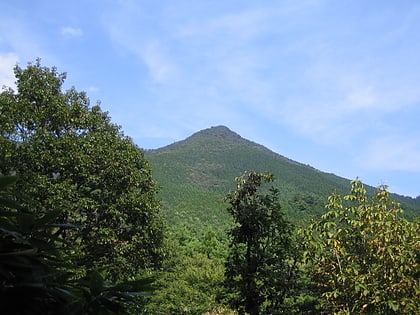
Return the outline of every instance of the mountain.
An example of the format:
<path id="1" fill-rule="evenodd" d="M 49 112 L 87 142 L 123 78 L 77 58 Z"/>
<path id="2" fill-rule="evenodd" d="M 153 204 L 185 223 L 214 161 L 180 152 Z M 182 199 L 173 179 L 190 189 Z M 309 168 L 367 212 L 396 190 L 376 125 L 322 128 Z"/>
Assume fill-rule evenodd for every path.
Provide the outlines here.
<path id="1" fill-rule="evenodd" d="M 276 180 L 273 184 L 280 192 L 283 209 L 293 221 L 300 222 L 312 216 L 319 216 L 322 212 L 328 196 L 334 191 L 344 194 L 349 192 L 350 186 L 350 180 L 328 173 L 323 172 L 312 167 L 292 160 L 274 152 L 263 146 L 243 138 L 223 125 L 199 131 L 186 139 L 155 150 L 149 150 L 145 153 L 152 166 L 154 177 L 161 186 L 160 197 L 167 217 L 170 224 L 181 225 L 197 233 L 207 226 L 218 229 L 224 229 L 230 222 L 223 199 L 227 192 L 235 188 L 235 178 L 247 171 L 269 172 L 274 174 Z M 415 215 L 420 213 L 420 205 L 412 198 L 393 195 L 393 197 L 403 204 L 408 210 L 408 215 Z M 374 193 L 375 188 L 367 186 L 369 193 Z"/>

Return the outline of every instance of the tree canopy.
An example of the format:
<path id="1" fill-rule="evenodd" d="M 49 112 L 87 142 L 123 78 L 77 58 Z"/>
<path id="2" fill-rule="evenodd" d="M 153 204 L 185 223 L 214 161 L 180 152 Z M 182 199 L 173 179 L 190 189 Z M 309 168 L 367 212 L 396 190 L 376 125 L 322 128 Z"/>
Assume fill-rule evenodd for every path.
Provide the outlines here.
<path id="1" fill-rule="evenodd" d="M 397 203 L 393 202 L 386 187 L 379 187 L 375 198 L 369 198 L 363 185 L 360 181 L 356 180 L 352 182 L 351 193 L 343 197 L 335 193 L 329 196 L 328 211 L 323 215 L 321 220 L 314 222 L 306 231 L 307 246 L 306 250 L 307 268 L 318 287 L 322 302 L 327 311 L 336 314 L 418 314 L 419 306 L 419 254 L 420 246 L 418 224 L 400 217 L 402 211 Z"/>
<path id="2" fill-rule="evenodd" d="M 157 196 L 158 188 L 143 152 L 114 124 L 98 103 L 92 106 L 85 93 L 72 88 L 63 91 L 66 74 L 41 65 L 40 59 L 24 68 L 15 66 L 16 90 L 4 88 L 0 95 L 0 309 L 8 313 L 124 314 L 128 313 L 227 314 L 356 314 L 419 314 L 419 267 L 420 247 L 418 218 L 410 222 L 401 216 L 401 206 L 393 201 L 386 187 L 379 187 L 374 198 L 358 179 L 352 182 L 350 194 L 343 196 L 335 192 L 328 197 L 327 212 L 319 219 L 307 223 L 302 214 L 318 215 L 324 200 L 316 192 L 306 190 L 303 184 L 290 188 L 288 182 L 281 187 L 281 202 L 303 228 L 297 234 L 280 207 L 280 190 L 263 185 L 273 182 L 273 174 L 250 171 L 236 179 L 236 189 L 226 195 L 227 210 L 223 213 L 213 210 L 226 207 L 219 195 L 228 186 L 227 179 L 212 175 L 225 174 L 224 167 L 238 161 L 237 155 L 220 155 L 217 163 L 204 162 L 203 155 L 193 155 L 197 148 L 214 146 L 219 150 L 241 151 L 240 161 L 248 163 L 252 152 L 264 151 L 266 158 L 256 160 L 261 167 L 272 163 L 274 154 L 263 148 L 248 150 L 255 145 L 240 139 L 241 146 L 233 145 L 239 137 L 223 128 L 207 131 L 212 137 L 195 136 L 190 139 L 194 145 L 176 144 L 156 153 L 155 159 L 163 157 L 176 147 L 184 149 L 171 160 L 160 159 L 161 164 L 171 168 L 171 172 L 162 167 L 160 177 L 181 178 L 179 165 L 184 165 L 185 184 L 174 180 L 167 186 L 163 201 L 177 213 L 166 230 Z M 295 176 L 319 185 L 325 181 L 306 172 L 282 168 L 286 181 Z M 149 295 L 153 279 L 155 294 L 141 301 L 140 296 Z M 205 168 L 210 169 L 212 176 L 205 176 Z M 225 143 L 218 140 L 225 138 L 232 140 Z M 176 208 L 168 200 L 179 203 Z M 202 151 L 208 155 L 213 151 Z"/>
<path id="3" fill-rule="evenodd" d="M 56 68 L 43 67 L 38 59 L 24 69 L 18 66 L 14 68 L 17 90 L 4 89 L 0 96 L 0 173 L 7 175 L 17 175 L 16 192 L 24 191 L 31 200 L 33 211 L 41 217 L 53 209 L 60 211 L 59 223 L 71 222 L 79 228 L 73 230 L 57 229 L 54 234 L 79 245 L 78 260 L 88 269 L 100 269 L 113 279 L 126 279 L 137 274 L 139 269 L 153 266 L 160 262 L 164 226 L 156 196 L 158 189 L 151 175 L 151 169 L 141 150 L 112 123 L 107 113 L 102 111 L 98 103 L 91 107 L 85 92 L 77 92 L 74 87 L 62 92 L 62 87 L 67 74 L 57 72 Z"/>
<path id="4" fill-rule="evenodd" d="M 229 253 L 226 263 L 225 282 L 230 304 L 242 314 L 276 314 L 280 309 L 292 282 L 292 267 L 287 261 L 291 255 L 291 226 L 281 211 L 278 199 L 278 190 L 272 187 L 267 194 L 259 190 L 262 183 L 272 181 L 274 177 L 270 174 L 249 172 L 237 179 L 237 189 L 227 195 L 227 199 L 230 205 L 228 210 L 233 217 L 235 223 L 230 232 L 231 240 Z"/>

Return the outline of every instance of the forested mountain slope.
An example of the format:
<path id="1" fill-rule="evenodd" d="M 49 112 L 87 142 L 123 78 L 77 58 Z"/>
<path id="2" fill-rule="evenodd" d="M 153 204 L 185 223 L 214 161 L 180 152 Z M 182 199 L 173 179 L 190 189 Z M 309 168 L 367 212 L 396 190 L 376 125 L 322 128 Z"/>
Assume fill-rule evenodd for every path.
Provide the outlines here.
<path id="1" fill-rule="evenodd" d="M 328 195 L 335 191 L 342 193 L 347 193 L 350 187 L 349 180 L 332 174 L 326 173 L 289 159 L 274 152 L 263 146 L 243 138 L 222 125 L 197 132 L 186 139 L 155 150 L 146 151 L 146 158 L 151 162 L 154 176 L 161 187 L 161 197 L 168 220 L 172 224 L 183 224 L 192 229 L 202 229 L 207 225 L 218 228 L 224 228 L 229 222 L 229 218 L 225 210 L 226 206 L 223 199 L 227 192 L 234 189 L 234 179 L 246 171 L 250 170 L 273 173 L 276 179 L 273 185 L 281 191 L 283 210 L 294 220 L 305 220 L 312 216 L 321 214 Z M 408 215 L 412 216 L 419 213 L 420 205 L 416 204 L 416 199 L 395 195 L 392 197 L 402 203 Z M 370 192 L 374 191 L 374 187 L 367 187 Z"/>

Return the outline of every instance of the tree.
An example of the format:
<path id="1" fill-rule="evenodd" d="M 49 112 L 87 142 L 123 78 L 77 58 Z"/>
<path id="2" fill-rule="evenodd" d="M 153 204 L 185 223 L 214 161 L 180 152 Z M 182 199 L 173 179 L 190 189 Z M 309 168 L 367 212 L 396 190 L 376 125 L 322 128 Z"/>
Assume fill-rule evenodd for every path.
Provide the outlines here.
<path id="1" fill-rule="evenodd" d="M 202 314 L 213 309 L 222 308 L 222 306 L 217 303 L 216 299 L 221 289 L 220 285 L 223 281 L 224 275 L 224 265 L 226 249 L 227 245 L 218 240 L 215 233 L 212 229 L 208 229 L 200 240 L 185 228 L 183 229 L 178 227 L 174 230 L 168 229 L 166 239 L 167 255 L 161 271 L 156 275 L 155 289 L 152 296 L 149 297 L 148 302 L 145 308 L 145 314 Z"/>
<path id="2" fill-rule="evenodd" d="M 101 269 L 112 280 L 123 280 L 137 275 L 140 268 L 152 267 L 160 262 L 164 227 L 159 204 L 156 198 L 157 186 L 152 179 L 150 167 L 141 150 L 112 123 L 107 113 L 103 112 L 98 104 L 92 107 L 85 93 L 76 91 L 73 87 L 63 93 L 62 86 L 67 74 L 57 72 L 56 68 L 42 67 L 39 59 L 34 63 L 29 63 L 26 69 L 15 66 L 17 92 L 5 88 L 0 95 L 0 174 L 18 174 L 15 190 L 26 192 L 32 203 L 32 207 L 38 216 L 46 215 L 53 208 L 61 211 L 58 223 L 72 222 L 79 228 L 72 230 L 58 229 L 54 232 L 56 236 L 78 245 L 78 263 L 85 266 L 87 270 Z M 24 204 L 26 200 L 17 200 Z"/>
<path id="3" fill-rule="evenodd" d="M 16 181 L 15 177 L 0 175 L 0 309 L 7 314 L 128 314 L 129 308 L 137 306 L 135 297 L 141 295 L 149 295 L 151 279 L 143 279 L 135 281 L 129 281 L 115 285 L 106 281 L 98 271 L 93 271 L 83 277 L 76 276 L 80 268 L 75 262 L 72 255 L 77 245 L 67 242 L 60 237 L 56 237 L 50 231 L 58 228 L 67 229 L 76 229 L 76 225 L 68 224 L 58 224 L 54 221 L 61 212 L 53 209 L 47 214 L 39 218 L 31 208 L 31 201 L 25 197 L 25 207 L 15 202 L 16 198 L 11 192 L 10 187 Z M 19 193 L 24 196 L 24 192 Z"/>
<path id="4" fill-rule="evenodd" d="M 10 314 L 40 314 L 63 313 L 71 295 L 64 286 L 59 286 L 54 276 L 59 265 L 57 252 L 52 250 L 51 237 L 46 237 L 50 228 L 50 218 L 42 218 L 38 221 L 31 212 L 21 208 L 14 200 L 9 188 L 17 178 L 9 176 L 0 176 L 0 307 L 3 312 Z M 24 298 L 26 303 L 21 303 Z"/>
<path id="5" fill-rule="evenodd" d="M 235 224 L 230 232 L 231 240 L 229 252 L 226 264 L 225 280 L 224 284 L 226 288 L 231 306 L 238 309 L 240 314 L 248 313 L 252 315 L 264 313 L 269 314 L 280 313 L 282 303 L 292 283 L 293 268 L 289 261 L 292 245 L 291 239 L 292 227 L 281 212 L 278 200 L 278 190 L 272 187 L 268 193 L 262 193 L 259 188 L 263 182 L 269 182 L 273 180 L 273 175 L 253 172 L 249 172 L 236 179 L 237 183 L 237 189 L 226 196 L 230 205 L 228 210 L 233 217 Z"/>
<path id="6" fill-rule="evenodd" d="M 340 195 L 335 193 L 330 196 L 327 206 L 328 212 L 323 215 L 321 220 L 313 223 L 306 231 L 307 246 L 306 259 L 314 281 L 318 285 L 324 306 L 328 312 L 336 314 L 418 314 L 420 309 L 419 264 L 418 258 L 420 249 L 418 224 L 399 217 L 402 211 L 397 203 L 393 202 L 386 186 L 379 187 L 375 198 L 368 197 L 361 181 L 355 180 L 352 184 L 351 192 L 342 199 Z"/>

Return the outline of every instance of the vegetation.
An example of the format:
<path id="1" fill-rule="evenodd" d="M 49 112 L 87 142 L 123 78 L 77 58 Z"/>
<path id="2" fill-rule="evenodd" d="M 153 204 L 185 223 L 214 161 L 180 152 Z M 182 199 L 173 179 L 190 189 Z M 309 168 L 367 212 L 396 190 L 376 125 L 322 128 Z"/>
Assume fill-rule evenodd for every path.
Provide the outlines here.
<path id="1" fill-rule="evenodd" d="M 44 230 L 52 228 L 49 216 L 36 221 L 32 212 L 23 209 L 13 201 L 13 197 L 8 189 L 17 178 L 0 176 L 0 218 L 1 222 L 0 237 L 1 242 L 0 253 L 0 300 L 2 311 L 8 313 L 29 313 L 32 309 L 34 314 L 47 314 L 54 310 L 58 313 L 63 310 L 65 303 L 70 297 L 70 293 L 62 288 L 53 276 L 55 271 L 60 267 L 57 263 L 57 254 L 51 250 L 54 246 L 47 240 L 54 241 L 53 236 Z M 61 247 L 67 244 L 59 244 L 59 240 L 55 240 L 56 246 Z M 27 298 L 24 304 L 20 302 L 23 297 Z"/>
<path id="2" fill-rule="evenodd" d="M 342 199 L 339 194 L 332 194 L 327 205 L 328 212 L 323 215 L 321 220 L 312 224 L 305 234 L 308 241 L 306 257 L 308 263 L 307 267 L 319 289 L 324 307 L 335 314 L 417 314 L 420 309 L 419 256 L 420 248 L 419 225 L 400 217 L 402 211 L 397 203 L 391 201 L 389 193 L 385 187 L 379 187 L 375 199 L 371 200 L 366 194 L 366 190 L 361 182 L 356 180 L 352 182 L 351 192 Z"/>
<path id="3" fill-rule="evenodd" d="M 16 184 L 11 187 L 10 196 L 19 207 L 3 209 L 1 222 L 3 231 L 2 246 L 6 251 L 3 255 L 25 260 L 28 265 L 33 260 L 34 268 L 27 267 L 28 273 L 39 273 L 39 261 L 46 265 L 55 275 L 56 263 L 59 271 L 71 276 L 56 281 L 65 285 L 75 281 L 80 291 L 86 289 L 88 297 L 102 295 L 115 285 L 106 284 L 106 280 L 122 285 L 126 282 L 142 278 L 148 269 L 157 267 L 161 264 L 164 222 L 160 212 L 160 206 L 156 198 L 157 186 L 151 176 L 151 170 L 141 151 L 119 129 L 97 105 L 90 107 L 88 97 L 72 88 L 65 92 L 60 91 L 66 75 L 42 66 L 38 60 L 26 68 L 15 67 L 17 91 L 6 89 L 0 94 L 0 175 L 16 175 Z M 9 274 L 10 263 L 5 263 L 2 273 L 18 284 L 3 282 L 4 287 L 18 288 L 25 280 Z M 43 245 L 50 246 L 48 259 L 13 254 L 17 252 L 42 254 Z M 8 294 L 36 295 L 33 291 L 7 290 Z M 83 305 L 84 311 L 86 306 L 99 301 L 96 297 Z M 49 282 L 51 277 L 48 272 L 45 276 Z M 46 230 L 44 225 L 55 224 Z"/>
<path id="4" fill-rule="evenodd" d="M 58 230 L 78 229 L 75 225 L 68 223 L 55 223 L 61 211 L 52 211 L 39 218 L 32 207 L 32 201 L 25 196 L 25 204 L 18 204 L 10 188 L 16 181 L 15 177 L 0 176 L 0 295 L 0 308 L 6 314 L 127 314 L 129 309 L 137 309 L 137 296 L 150 294 L 150 279 L 141 279 L 134 281 L 128 281 L 117 285 L 107 282 L 99 271 L 94 270 L 81 277 L 83 266 L 78 265 L 74 253 L 78 251 L 77 245 L 68 241 L 54 233 Z"/>
<path id="5" fill-rule="evenodd" d="M 60 230 L 55 233 L 68 241 L 79 244 L 80 263 L 91 269 L 101 268 L 113 280 L 126 280 L 136 275 L 139 268 L 146 268 L 158 263 L 163 236 L 162 231 L 163 224 L 159 212 L 159 205 L 156 198 L 157 187 L 151 176 L 151 170 L 141 151 L 112 124 L 107 114 L 101 111 L 99 104 L 90 108 L 88 97 L 73 88 L 63 93 L 61 88 L 66 76 L 53 69 L 42 67 L 39 60 L 34 64 L 29 64 L 25 70 L 15 66 L 17 92 L 6 90 L 0 96 L 1 105 L 0 109 L 1 117 L 0 132 L 2 136 L 0 151 L 1 161 L 0 172 L 4 174 L 17 174 L 16 191 L 24 191 L 33 203 L 32 207 L 40 217 L 53 209 L 60 211 L 59 223 L 71 222 L 79 227 L 71 231 Z M 19 202 L 25 203 L 17 196 Z"/>
<path id="6" fill-rule="evenodd" d="M 228 257 L 226 261 L 225 286 L 229 295 L 228 299 L 233 308 L 238 309 L 240 314 L 256 315 L 261 314 L 279 314 L 284 300 L 292 285 L 294 264 L 289 264 L 292 249 L 291 238 L 291 227 L 280 210 L 280 205 L 278 201 L 278 191 L 273 186 L 267 194 L 262 194 L 259 190 L 262 183 L 272 181 L 273 177 L 269 174 L 251 172 L 237 178 L 237 189 L 227 196 L 230 206 L 228 210 L 234 218 L 235 223 L 230 232 L 231 240 Z"/>
<path id="7" fill-rule="evenodd" d="M 202 314 L 217 307 L 224 308 L 216 299 L 220 290 L 220 285 L 223 281 L 224 269 L 225 246 L 215 237 L 215 233 L 209 230 L 203 242 L 193 237 L 187 232 L 181 233 L 184 235 L 171 235 L 168 239 L 170 256 L 166 260 L 163 269 L 159 275 L 154 293 L 149 299 L 146 309 L 146 314 Z"/>
<path id="8" fill-rule="evenodd" d="M 318 314 L 419 314 L 420 292 L 419 200 L 390 194 L 384 186 L 374 189 L 354 180 L 350 194 L 345 195 L 349 181 L 287 159 L 220 126 L 200 131 L 187 139 L 157 150 L 142 152 L 97 105 L 91 106 L 87 95 L 72 88 L 62 92 L 65 74 L 43 66 L 38 60 L 25 68 L 15 67 L 17 91 L 3 89 L 0 99 L 0 309 L 7 314 Z M 232 179 L 241 174 L 236 183 Z"/>
<path id="9" fill-rule="evenodd" d="M 241 137 L 224 126 L 218 126 L 200 131 L 184 140 L 159 149 L 146 151 L 145 155 L 152 165 L 153 175 L 161 187 L 160 196 L 164 212 L 171 226 L 182 226 L 186 224 L 193 234 L 200 237 L 203 230 L 202 226 L 210 226 L 223 235 L 231 224 L 231 217 L 225 210 L 228 204 L 223 201 L 227 193 L 235 188 L 233 179 L 247 171 L 264 172 L 271 172 L 275 178 L 273 184 L 279 191 L 279 200 L 282 205 L 282 210 L 292 222 L 299 225 L 323 214 L 328 195 L 334 190 L 343 195 L 347 192 L 349 180 L 317 170 L 309 166 L 293 161 L 275 153 L 264 147 Z M 413 218 L 420 215 L 420 203 L 413 198 L 392 195 L 393 199 L 399 202 L 405 210 L 404 217 Z M 375 195 L 375 187 L 366 187 L 369 195 Z"/>

